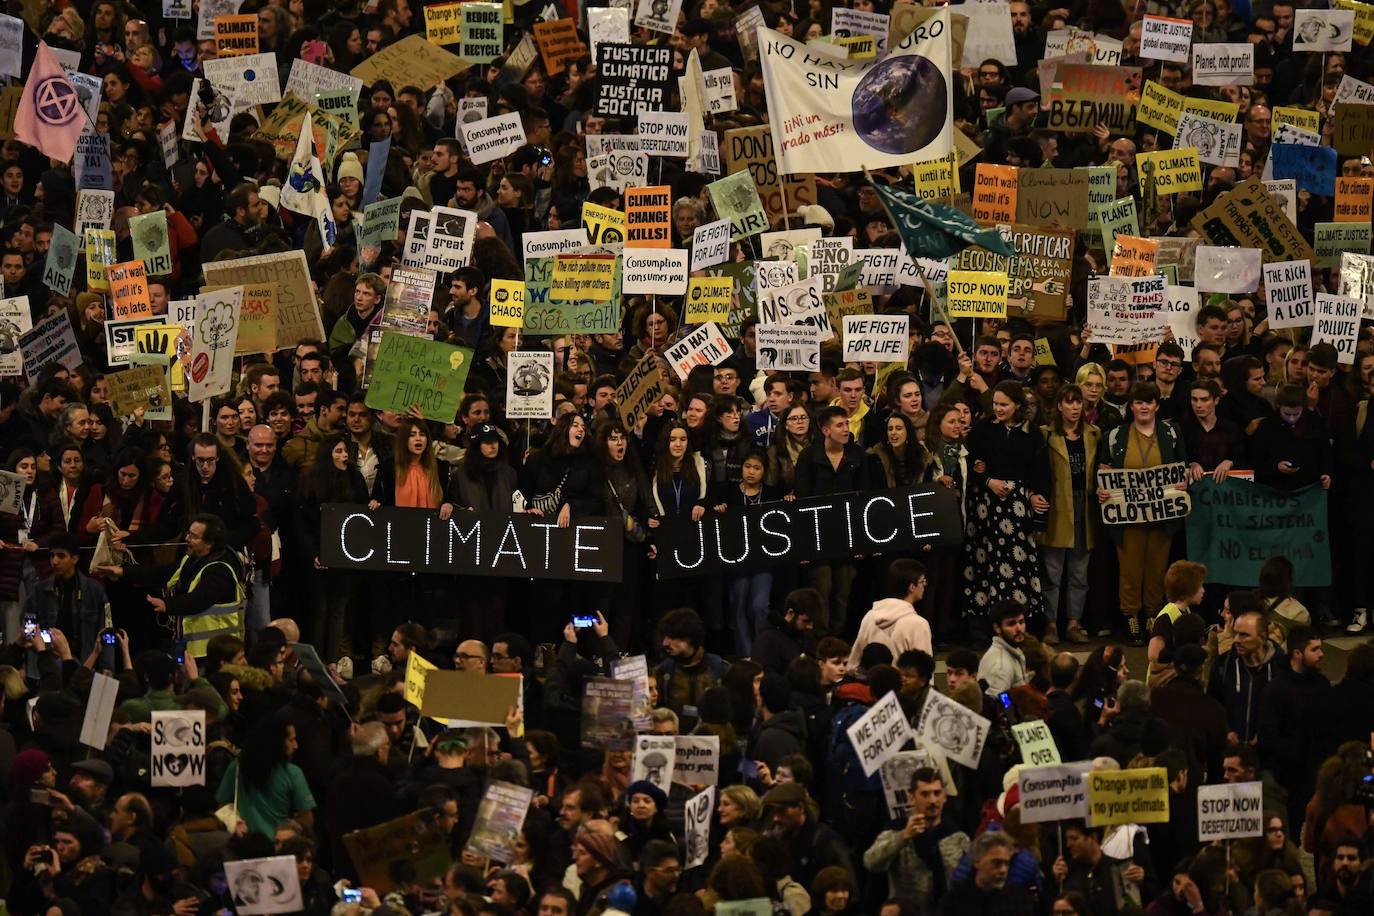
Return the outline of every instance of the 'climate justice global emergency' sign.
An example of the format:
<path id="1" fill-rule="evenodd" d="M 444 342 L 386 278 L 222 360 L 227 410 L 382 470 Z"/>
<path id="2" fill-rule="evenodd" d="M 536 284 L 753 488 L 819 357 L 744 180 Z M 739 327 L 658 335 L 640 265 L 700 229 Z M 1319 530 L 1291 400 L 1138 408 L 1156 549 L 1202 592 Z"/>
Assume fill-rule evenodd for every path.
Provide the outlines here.
<path id="1" fill-rule="evenodd" d="M 321 532 L 321 562 L 328 568 L 583 580 L 620 582 L 623 550 L 623 525 L 618 518 L 582 517 L 561 529 L 554 520 L 526 514 L 485 513 L 457 510 L 444 522 L 434 510 L 389 507 L 370 511 L 359 505 L 327 504 L 322 507 Z"/>
<path id="2" fill-rule="evenodd" d="M 879 552 L 899 553 L 926 545 L 958 544 L 961 540 L 961 513 L 953 491 L 942 486 L 905 488 L 874 493 L 849 493 L 770 503 L 717 513 L 710 512 L 697 522 L 684 517 L 665 519 L 655 532 L 659 579 L 750 571 L 783 564 L 848 557 Z"/>

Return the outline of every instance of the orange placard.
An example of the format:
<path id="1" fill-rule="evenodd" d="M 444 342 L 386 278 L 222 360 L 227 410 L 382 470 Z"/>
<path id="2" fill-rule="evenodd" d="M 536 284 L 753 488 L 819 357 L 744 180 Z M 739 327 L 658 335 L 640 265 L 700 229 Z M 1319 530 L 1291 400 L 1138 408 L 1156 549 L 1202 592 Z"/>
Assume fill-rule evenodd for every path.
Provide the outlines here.
<path id="1" fill-rule="evenodd" d="M 1124 277 L 1148 277 L 1153 275 L 1158 254 L 1158 243 L 1150 239 L 1117 234 L 1112 254 L 1110 275 Z"/>
<path id="2" fill-rule="evenodd" d="M 557 75 L 563 72 L 568 64 L 587 54 L 587 48 L 578 34 L 575 21 L 571 19 L 558 19 L 549 21 L 542 21 L 534 23 L 534 37 L 549 76 Z"/>
<path id="3" fill-rule="evenodd" d="M 670 185 L 638 188 L 626 188 L 625 194 L 626 216 L 625 246 L 643 248 L 668 248 L 672 246 L 671 231 L 671 203 L 672 197 Z"/>
<path id="4" fill-rule="evenodd" d="M 1337 177 L 1334 216 L 1334 222 L 1370 222 L 1374 214 L 1374 178 L 1358 177 Z"/>
<path id="5" fill-rule="evenodd" d="M 1151 343 L 1147 344 L 1112 345 L 1113 357 L 1133 365 L 1141 365 L 1153 363 L 1158 349 L 1158 344 Z"/>
<path id="6" fill-rule="evenodd" d="M 981 163 L 976 166 L 975 183 L 972 195 L 972 213 L 976 219 L 988 222 L 1005 223 L 1014 223 L 1017 209 L 1018 169 L 1014 166 Z"/>
<path id="7" fill-rule="evenodd" d="M 257 14 L 219 16 L 214 19 L 215 37 L 217 56 L 222 57 L 255 54 L 259 52 L 258 28 L 259 20 Z"/>
<path id="8" fill-rule="evenodd" d="M 113 318 L 120 319 L 148 317 L 153 316 L 145 265 L 141 259 L 107 266 L 107 275 L 113 301 L 112 310 Z"/>

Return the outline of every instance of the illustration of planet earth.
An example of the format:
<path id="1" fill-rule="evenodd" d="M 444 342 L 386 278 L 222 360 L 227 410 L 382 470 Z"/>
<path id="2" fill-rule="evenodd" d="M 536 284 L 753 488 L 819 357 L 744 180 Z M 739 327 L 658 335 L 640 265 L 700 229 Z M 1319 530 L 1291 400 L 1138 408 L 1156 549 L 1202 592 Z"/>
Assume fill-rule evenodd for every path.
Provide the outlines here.
<path id="1" fill-rule="evenodd" d="M 908 54 L 889 58 L 874 66 L 860 81 L 852 98 L 853 123 L 860 137 L 869 145 L 882 152 L 897 155 L 914 153 L 931 143 L 943 129 L 948 111 L 948 91 L 945 77 L 934 63 L 924 56 Z"/>

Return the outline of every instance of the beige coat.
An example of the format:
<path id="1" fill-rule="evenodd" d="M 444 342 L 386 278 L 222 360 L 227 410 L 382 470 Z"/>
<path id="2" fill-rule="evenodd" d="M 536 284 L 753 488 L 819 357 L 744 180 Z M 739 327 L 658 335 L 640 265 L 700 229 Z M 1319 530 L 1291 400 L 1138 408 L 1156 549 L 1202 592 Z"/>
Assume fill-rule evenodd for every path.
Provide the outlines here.
<path id="1" fill-rule="evenodd" d="M 1071 548 L 1075 545 L 1074 510 L 1072 503 L 1073 484 L 1069 464 L 1068 450 L 1064 436 L 1054 431 L 1053 427 L 1047 426 L 1041 428 L 1047 442 L 1053 487 L 1050 496 L 1050 507 L 1047 528 L 1040 536 L 1041 546 L 1059 548 Z M 1097 495 L 1096 475 L 1097 465 L 1096 455 L 1101 434 L 1099 428 L 1090 424 L 1083 424 L 1083 438 L 1086 456 L 1086 488 L 1084 492 L 1087 526 L 1085 545 L 1088 550 L 1093 548 L 1100 533 L 1100 510 Z"/>

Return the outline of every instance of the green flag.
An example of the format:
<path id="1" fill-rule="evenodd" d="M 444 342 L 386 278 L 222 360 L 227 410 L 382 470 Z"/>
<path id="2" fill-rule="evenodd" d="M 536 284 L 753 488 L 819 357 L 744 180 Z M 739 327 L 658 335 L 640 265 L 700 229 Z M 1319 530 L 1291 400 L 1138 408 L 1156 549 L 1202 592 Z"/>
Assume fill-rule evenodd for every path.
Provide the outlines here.
<path id="1" fill-rule="evenodd" d="M 967 247 L 975 245 L 1007 257 L 1016 257 L 1016 252 L 1003 239 L 997 230 L 982 227 L 970 217 L 955 208 L 946 205 L 929 203 L 913 194 L 870 181 L 893 219 L 910 256 L 934 259 L 950 257 Z"/>

